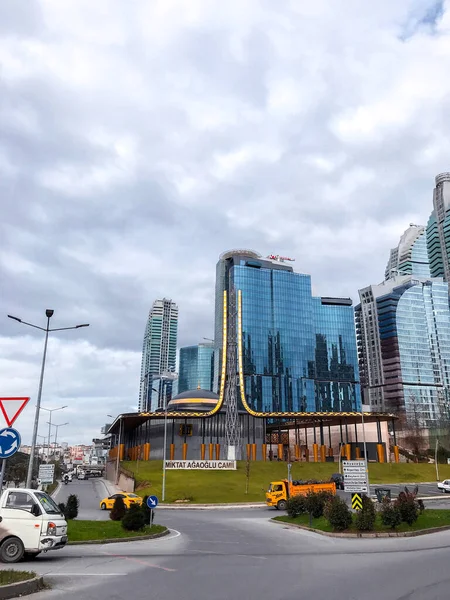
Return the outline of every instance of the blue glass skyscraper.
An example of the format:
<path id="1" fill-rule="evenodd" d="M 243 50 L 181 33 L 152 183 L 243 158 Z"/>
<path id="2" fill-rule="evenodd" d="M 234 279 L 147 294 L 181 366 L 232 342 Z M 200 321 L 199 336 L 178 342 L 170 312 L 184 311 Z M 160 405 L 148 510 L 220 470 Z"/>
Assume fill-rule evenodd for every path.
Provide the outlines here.
<path id="1" fill-rule="evenodd" d="M 214 346 L 210 343 L 202 343 L 197 345 L 184 347 L 180 348 L 179 363 L 178 393 L 180 393 L 197 388 L 212 391 L 213 383 L 214 361 Z"/>
<path id="2" fill-rule="evenodd" d="M 242 319 L 241 345 L 245 401 L 252 410 L 260 413 L 283 412 L 335 412 L 361 410 L 361 405 L 353 306 L 349 299 L 319 298 L 312 296 L 310 276 L 295 272 L 287 259 L 276 257 L 264 258 L 252 251 L 237 250 L 222 254 L 217 267 L 216 292 L 216 374 L 219 370 L 221 345 L 220 330 L 223 291 L 241 291 Z"/>

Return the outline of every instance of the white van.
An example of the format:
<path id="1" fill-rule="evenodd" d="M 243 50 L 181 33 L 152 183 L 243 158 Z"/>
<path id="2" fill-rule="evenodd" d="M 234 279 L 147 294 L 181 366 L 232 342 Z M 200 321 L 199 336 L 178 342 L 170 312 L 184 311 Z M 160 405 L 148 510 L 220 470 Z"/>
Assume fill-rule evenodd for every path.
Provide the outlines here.
<path id="1" fill-rule="evenodd" d="M 77 476 L 78 480 L 85 480 L 86 478 L 85 471 L 79 471 Z"/>
<path id="2" fill-rule="evenodd" d="M 43 552 L 59 549 L 65 546 L 68 540 L 67 535 L 67 523 L 59 508 L 52 498 L 44 492 L 22 488 L 18 489 L 13 488 L 4 490 L 0 498 L 0 561 L 8 563 L 16 563 L 24 557 L 34 557 Z"/>

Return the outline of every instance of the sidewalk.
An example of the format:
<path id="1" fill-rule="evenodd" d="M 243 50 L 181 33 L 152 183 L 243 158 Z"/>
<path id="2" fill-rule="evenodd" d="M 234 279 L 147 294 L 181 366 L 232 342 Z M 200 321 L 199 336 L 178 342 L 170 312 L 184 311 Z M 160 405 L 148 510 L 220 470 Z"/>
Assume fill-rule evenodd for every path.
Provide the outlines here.
<path id="1" fill-rule="evenodd" d="M 110 481 L 103 478 L 100 478 L 101 483 L 102 482 L 106 489 L 109 496 L 122 492 L 122 490 L 114 483 Z"/>

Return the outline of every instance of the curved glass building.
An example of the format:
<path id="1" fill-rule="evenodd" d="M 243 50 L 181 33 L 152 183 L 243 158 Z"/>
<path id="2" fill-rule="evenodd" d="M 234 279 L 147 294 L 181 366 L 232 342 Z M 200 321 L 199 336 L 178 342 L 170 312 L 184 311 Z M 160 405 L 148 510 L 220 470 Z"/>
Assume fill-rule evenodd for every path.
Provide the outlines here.
<path id="1" fill-rule="evenodd" d="M 216 357 L 215 384 L 217 388 L 222 349 L 221 330 L 223 292 L 241 291 L 241 345 L 245 401 L 253 411 L 266 413 L 277 412 L 335 412 L 361 410 L 361 403 L 353 307 L 351 299 L 312 297 L 311 276 L 294 272 L 288 258 L 270 256 L 266 258 L 255 252 L 246 250 L 236 250 L 222 254 L 217 265 L 216 292 Z"/>

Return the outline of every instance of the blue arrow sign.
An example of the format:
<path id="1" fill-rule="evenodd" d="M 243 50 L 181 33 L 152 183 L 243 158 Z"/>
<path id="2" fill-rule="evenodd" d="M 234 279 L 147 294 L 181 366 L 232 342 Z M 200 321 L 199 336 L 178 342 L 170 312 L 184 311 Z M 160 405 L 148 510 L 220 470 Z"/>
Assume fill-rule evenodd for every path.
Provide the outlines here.
<path id="1" fill-rule="evenodd" d="M 19 433 L 16 429 L 10 428 L 4 428 L 0 430 L 0 458 L 8 458 L 15 454 L 19 450 L 21 443 L 21 437 Z"/>
<path id="2" fill-rule="evenodd" d="M 147 499 L 147 504 L 148 508 L 152 509 L 157 507 L 159 501 L 157 496 L 149 496 Z"/>

